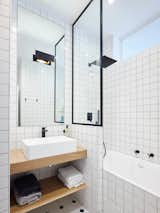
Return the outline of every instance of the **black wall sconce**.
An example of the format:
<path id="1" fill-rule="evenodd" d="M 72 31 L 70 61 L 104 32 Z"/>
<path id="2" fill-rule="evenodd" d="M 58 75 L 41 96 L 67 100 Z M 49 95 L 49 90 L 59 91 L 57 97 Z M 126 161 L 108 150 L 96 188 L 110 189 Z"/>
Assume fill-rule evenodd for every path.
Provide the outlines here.
<path id="1" fill-rule="evenodd" d="M 33 56 L 33 61 L 39 62 L 47 65 L 51 65 L 52 62 L 54 62 L 54 56 L 40 51 L 36 50 L 34 55 Z"/>

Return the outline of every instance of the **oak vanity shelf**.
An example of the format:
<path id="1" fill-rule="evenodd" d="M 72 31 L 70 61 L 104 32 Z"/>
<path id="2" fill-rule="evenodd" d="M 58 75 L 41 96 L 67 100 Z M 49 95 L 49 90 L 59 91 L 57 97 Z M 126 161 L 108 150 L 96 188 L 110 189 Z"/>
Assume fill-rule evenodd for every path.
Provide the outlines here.
<path id="1" fill-rule="evenodd" d="M 69 189 L 62 184 L 56 177 L 52 177 L 40 181 L 42 192 L 42 198 L 38 201 L 35 202 L 35 203 L 23 206 L 18 206 L 13 198 L 11 198 L 11 205 L 10 212 L 13 213 L 26 213 L 30 211 L 48 204 L 53 202 L 61 198 L 65 197 L 81 190 L 86 188 L 87 187 L 86 184 L 82 184 L 81 186 L 72 188 L 73 189 Z"/>
<path id="2" fill-rule="evenodd" d="M 86 158 L 87 156 L 87 150 L 80 146 L 77 146 L 77 151 L 70 153 L 53 156 L 38 159 L 32 160 L 27 160 L 24 155 L 22 150 L 20 149 L 11 150 L 10 159 L 10 174 L 12 175 L 29 171 L 42 168 L 51 165 L 55 165 L 63 163 L 68 162 L 74 161 Z M 63 185 L 63 183 L 56 178 L 58 177 L 51 177 L 43 180 L 40 180 L 40 183 L 42 191 L 42 196 L 40 200 L 32 204 L 21 206 L 17 205 L 17 204 L 13 197 L 11 197 L 11 203 L 10 212 L 13 213 L 26 213 L 30 211 L 48 204 L 53 202 L 59 199 L 67 196 L 86 188 L 87 186 L 86 184 L 82 184 L 81 186 L 69 189 Z"/>
<path id="3" fill-rule="evenodd" d="M 17 149 L 11 150 L 10 157 L 10 174 L 12 175 L 20 173 L 38 169 L 46 167 L 51 165 L 55 165 L 72 161 L 74 161 L 86 158 L 87 156 L 87 150 L 85 149 L 81 146 L 77 146 L 77 150 L 75 152 L 57 155 L 43 158 L 31 160 L 26 159 L 21 149 Z"/>

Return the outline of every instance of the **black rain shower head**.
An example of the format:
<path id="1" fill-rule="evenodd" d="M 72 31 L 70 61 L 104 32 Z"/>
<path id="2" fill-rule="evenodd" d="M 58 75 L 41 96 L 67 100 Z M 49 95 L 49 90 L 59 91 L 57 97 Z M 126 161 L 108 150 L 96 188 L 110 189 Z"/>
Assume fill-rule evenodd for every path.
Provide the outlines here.
<path id="1" fill-rule="evenodd" d="M 101 59 L 102 64 L 102 68 L 106 68 L 117 62 L 117 61 L 113 59 L 106 56 L 102 56 L 102 61 Z M 100 66 L 100 60 L 96 60 L 90 63 L 88 63 L 88 66 L 91 67 L 92 65 L 99 66 Z"/>

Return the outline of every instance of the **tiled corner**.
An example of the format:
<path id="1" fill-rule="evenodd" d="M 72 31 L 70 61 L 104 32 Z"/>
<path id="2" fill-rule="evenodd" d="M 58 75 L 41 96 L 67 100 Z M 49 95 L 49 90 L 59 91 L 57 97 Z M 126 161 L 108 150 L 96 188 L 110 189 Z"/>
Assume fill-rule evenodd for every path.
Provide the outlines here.
<path id="1" fill-rule="evenodd" d="M 10 12 L 10 8 L 9 1 L 5 1 L 4 0 L 0 1 L 0 212 L 9 212 L 9 157 L 8 152 L 9 154 L 9 136 L 8 138 L 9 132 L 9 83 L 10 85 L 9 76 L 9 60 L 10 30 L 9 23 Z"/>

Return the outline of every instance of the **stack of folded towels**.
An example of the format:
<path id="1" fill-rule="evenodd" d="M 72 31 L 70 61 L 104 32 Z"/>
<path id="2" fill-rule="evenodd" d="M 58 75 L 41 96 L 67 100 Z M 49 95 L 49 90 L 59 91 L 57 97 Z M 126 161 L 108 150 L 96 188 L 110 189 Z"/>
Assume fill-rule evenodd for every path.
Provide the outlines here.
<path id="1" fill-rule="evenodd" d="M 64 185 L 70 189 L 70 188 L 77 187 L 84 183 L 84 180 L 83 176 L 77 169 L 72 166 L 67 166 L 69 167 L 59 168 L 58 171 L 58 177 L 64 184 Z"/>
<path id="2" fill-rule="evenodd" d="M 39 183 L 36 177 L 32 174 L 28 174 L 26 175 L 16 179 L 14 182 L 14 193 L 16 201 L 19 205 L 23 205 L 32 203 L 40 199 L 42 195 L 41 190 L 40 184 Z"/>

